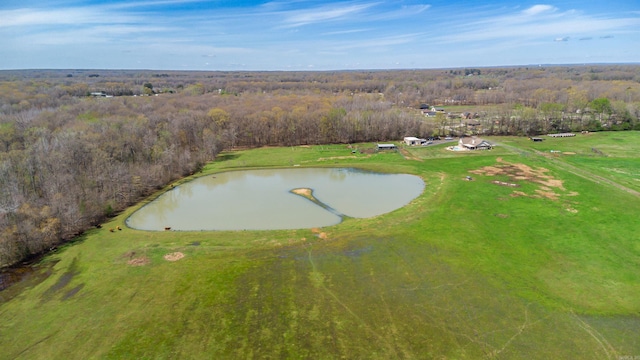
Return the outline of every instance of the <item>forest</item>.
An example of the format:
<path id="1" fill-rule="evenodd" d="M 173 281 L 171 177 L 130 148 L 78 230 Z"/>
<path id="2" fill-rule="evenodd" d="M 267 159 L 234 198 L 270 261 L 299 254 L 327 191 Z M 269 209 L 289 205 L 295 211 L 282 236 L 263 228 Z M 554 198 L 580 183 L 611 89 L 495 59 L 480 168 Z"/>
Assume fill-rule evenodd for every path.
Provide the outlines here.
<path id="1" fill-rule="evenodd" d="M 173 181 L 196 172 L 223 151 L 250 147 L 362 143 L 399 140 L 406 136 L 428 137 L 433 136 L 504 135 L 525 136 L 574 131 L 609 131 L 640 130 L 640 65 L 575 65 L 466 69 L 306 72 L 197 72 L 133 70 L 32 70 L 0 71 L 0 262 L 0 266 L 7 266 L 51 250 Z"/>

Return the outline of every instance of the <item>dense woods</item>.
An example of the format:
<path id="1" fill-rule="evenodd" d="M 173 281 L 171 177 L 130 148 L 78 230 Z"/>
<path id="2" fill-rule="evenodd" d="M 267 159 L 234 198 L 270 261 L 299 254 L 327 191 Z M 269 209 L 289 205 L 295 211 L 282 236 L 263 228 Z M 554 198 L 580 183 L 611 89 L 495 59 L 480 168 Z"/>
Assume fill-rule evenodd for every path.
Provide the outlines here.
<path id="1" fill-rule="evenodd" d="M 76 235 L 173 180 L 196 171 L 223 150 L 246 147 L 387 141 L 398 140 L 404 136 L 465 135 L 477 134 L 529 136 L 553 132 L 640 129 L 640 66 L 622 65 L 585 66 L 577 66 L 381 71 L 311 72 L 173 72 L 82 70 L 0 71 L 0 266 L 14 263 L 31 255 L 43 252 Z M 443 107 L 445 111 L 427 112 L 429 106 Z"/>

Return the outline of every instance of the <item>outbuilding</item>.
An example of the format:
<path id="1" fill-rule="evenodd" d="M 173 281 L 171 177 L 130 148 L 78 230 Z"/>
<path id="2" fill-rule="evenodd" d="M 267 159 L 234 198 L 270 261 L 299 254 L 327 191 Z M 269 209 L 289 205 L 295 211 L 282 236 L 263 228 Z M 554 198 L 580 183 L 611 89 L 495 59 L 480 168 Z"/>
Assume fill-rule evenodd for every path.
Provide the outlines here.
<path id="1" fill-rule="evenodd" d="M 396 149 L 396 145 L 394 144 L 377 144 L 377 149 L 380 150 L 394 150 Z"/>
<path id="2" fill-rule="evenodd" d="M 427 140 L 425 139 L 414 137 L 404 137 L 404 139 L 403 140 L 406 145 L 410 146 L 421 145 L 425 145 L 427 144 Z"/>

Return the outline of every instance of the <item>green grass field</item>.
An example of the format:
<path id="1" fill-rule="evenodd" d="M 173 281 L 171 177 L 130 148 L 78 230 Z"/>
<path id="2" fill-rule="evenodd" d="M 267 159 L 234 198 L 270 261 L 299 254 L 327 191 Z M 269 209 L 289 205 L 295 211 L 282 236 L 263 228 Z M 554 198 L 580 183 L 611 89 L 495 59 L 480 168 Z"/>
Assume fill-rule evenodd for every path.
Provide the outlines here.
<path id="1" fill-rule="evenodd" d="M 226 153 L 203 169 L 205 174 L 243 168 L 305 166 L 354 166 L 378 171 L 411 173 L 421 176 L 427 185 L 423 194 L 404 208 L 371 219 L 349 219 L 335 226 L 318 229 L 275 231 L 184 232 L 144 232 L 123 227 L 125 219 L 138 207 L 132 208 L 41 261 L 42 274 L 0 293 L 0 359 L 304 359 L 481 359 L 615 359 L 640 356 L 640 244 L 640 198 L 628 190 L 640 191 L 640 132 L 594 134 L 535 143 L 523 138 L 489 138 L 498 145 L 494 150 L 471 153 L 451 153 L 442 146 L 408 148 L 402 153 L 354 153 L 345 145 L 258 149 Z M 163 256 L 179 251 L 186 256 L 176 261 L 167 261 Z M 372 148 L 371 144 L 358 144 L 357 149 Z M 108 232 L 119 225 L 123 231 Z"/>

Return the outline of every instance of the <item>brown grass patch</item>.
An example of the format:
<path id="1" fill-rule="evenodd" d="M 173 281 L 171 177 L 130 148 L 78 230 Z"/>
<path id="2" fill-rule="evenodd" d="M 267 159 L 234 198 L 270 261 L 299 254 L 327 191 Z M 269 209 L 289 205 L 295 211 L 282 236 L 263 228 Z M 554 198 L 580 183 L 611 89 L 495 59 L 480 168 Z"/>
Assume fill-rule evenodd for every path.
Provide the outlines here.
<path id="1" fill-rule="evenodd" d="M 487 166 L 481 169 L 477 170 L 469 171 L 472 173 L 480 175 L 493 176 L 495 176 L 503 173 L 503 169 L 501 167 Z"/>
<path id="2" fill-rule="evenodd" d="M 184 258 L 185 255 L 183 253 L 179 252 L 175 252 L 168 254 L 164 255 L 164 257 L 163 258 L 168 261 L 177 261 L 183 258 Z"/>
<path id="3" fill-rule="evenodd" d="M 328 236 L 326 232 L 322 232 L 319 228 L 312 228 L 311 230 L 314 235 L 321 239 L 325 240 L 329 237 Z"/>
<path id="4" fill-rule="evenodd" d="M 511 186 L 515 187 L 520 186 L 514 182 L 522 181 L 526 181 L 541 185 L 539 189 L 535 190 L 535 194 L 529 195 L 521 191 L 514 191 L 511 196 L 515 197 L 519 196 L 542 197 L 557 201 L 560 195 L 553 190 L 555 189 L 564 191 L 563 181 L 554 178 L 548 174 L 549 169 L 541 168 L 533 168 L 527 165 L 518 163 L 507 163 L 501 158 L 496 158 L 498 164 L 491 166 L 487 166 L 480 169 L 469 171 L 474 174 L 488 176 L 507 176 L 511 182 L 507 182 L 495 180 L 492 183 L 503 186 Z M 570 193 L 569 196 L 574 196 L 578 193 Z"/>
<path id="5" fill-rule="evenodd" d="M 138 257 L 140 258 L 136 258 L 130 259 L 127 263 L 128 265 L 133 266 L 144 266 L 149 264 L 150 263 L 150 259 L 146 257 Z"/>
<path id="6" fill-rule="evenodd" d="M 544 191 L 540 189 L 535 190 L 535 192 L 542 197 L 547 198 L 553 200 L 558 200 L 559 196 L 559 195 L 554 192 L 548 191 Z"/>

